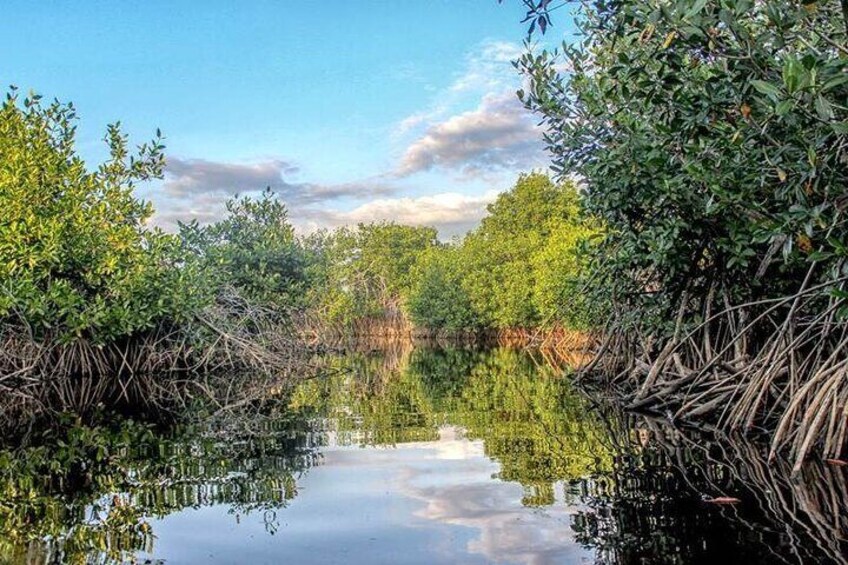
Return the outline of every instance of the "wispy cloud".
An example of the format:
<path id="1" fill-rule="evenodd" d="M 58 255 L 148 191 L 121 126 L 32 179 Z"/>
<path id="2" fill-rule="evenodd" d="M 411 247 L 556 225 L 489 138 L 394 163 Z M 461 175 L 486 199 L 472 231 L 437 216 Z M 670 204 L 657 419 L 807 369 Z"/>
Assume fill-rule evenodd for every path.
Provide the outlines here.
<path id="1" fill-rule="evenodd" d="M 467 107 L 469 100 L 478 100 L 481 96 L 494 92 L 514 91 L 520 81 L 517 73 L 511 62 L 518 58 L 522 52 L 522 46 L 516 43 L 501 41 L 485 41 L 467 55 L 462 68 L 452 79 L 448 85 L 437 92 L 429 106 L 406 117 L 397 124 L 394 131 L 396 137 L 405 135 L 420 127 L 425 127 L 442 120 L 454 113 L 463 105 Z"/>
<path id="2" fill-rule="evenodd" d="M 523 51 L 522 46 L 516 43 L 500 41 L 488 41 L 481 44 L 478 50 L 472 52 L 467 56 L 465 69 L 454 81 L 447 91 L 456 93 L 470 91 L 474 92 L 502 90 L 505 86 L 514 84 L 517 74 L 513 67 L 512 62 L 520 57 Z"/>
<path id="3" fill-rule="evenodd" d="M 305 182 L 291 182 L 283 177 L 299 172 L 297 167 L 283 160 L 271 160 L 253 163 L 233 163 L 194 159 L 170 158 L 166 166 L 164 190 L 170 196 L 180 198 L 201 194 L 217 194 L 229 196 L 254 191 L 260 191 L 269 187 L 280 195 L 289 204 L 310 204 L 345 197 L 364 198 L 394 193 L 395 189 L 381 182 L 351 182 L 336 184 L 325 184 Z"/>
<path id="4" fill-rule="evenodd" d="M 514 95 L 486 95 L 476 109 L 456 115 L 432 126 L 406 149 L 396 172 L 401 177 L 435 168 L 452 169 L 467 174 L 473 174 L 482 170 L 519 170 L 539 166 L 543 156 L 542 131 Z"/>
<path id="5" fill-rule="evenodd" d="M 515 92 L 521 85 L 522 79 L 512 64 L 524 50 L 520 44 L 501 41 L 485 41 L 467 55 L 462 70 L 435 96 L 429 107 L 411 114 L 395 125 L 395 140 L 405 143 L 393 173 L 397 177 L 406 177 L 422 172 L 433 170 L 460 174 L 460 178 L 484 177 L 542 167 L 546 161 L 542 142 L 543 132 L 532 116 L 517 99 Z"/>
<path id="6" fill-rule="evenodd" d="M 271 160 L 254 163 L 232 163 L 211 161 L 203 159 L 185 159 L 170 157 L 167 161 L 164 188 L 170 195 L 179 196 L 200 193 L 218 193 L 231 194 L 268 187 L 290 186 L 282 179 L 283 175 L 297 173 L 297 167 L 283 160 Z"/>
<path id="7" fill-rule="evenodd" d="M 545 166 L 541 130 L 514 95 L 521 80 L 511 63 L 522 51 L 520 44 L 487 40 L 467 55 L 460 69 L 433 96 L 431 104 L 396 124 L 393 133 L 397 149 L 387 169 L 366 179 L 337 183 L 308 182 L 296 163 L 283 159 L 268 159 L 246 162 L 235 162 L 171 157 L 161 190 L 151 198 L 160 212 L 153 219 L 154 224 L 173 230 L 180 221 L 213 222 L 223 217 L 225 201 L 235 195 L 253 195 L 270 186 L 288 206 L 292 220 L 302 231 L 381 220 L 437 227 L 443 239 L 462 233 L 475 226 L 485 214 L 486 205 L 495 199 L 496 191 L 473 195 L 445 191 L 427 196 L 401 196 L 403 187 L 414 181 L 420 195 L 422 173 L 434 172 L 455 180 L 481 180 L 503 186 L 507 178 L 522 170 Z M 413 65 L 396 69 L 406 80 L 423 80 Z"/>

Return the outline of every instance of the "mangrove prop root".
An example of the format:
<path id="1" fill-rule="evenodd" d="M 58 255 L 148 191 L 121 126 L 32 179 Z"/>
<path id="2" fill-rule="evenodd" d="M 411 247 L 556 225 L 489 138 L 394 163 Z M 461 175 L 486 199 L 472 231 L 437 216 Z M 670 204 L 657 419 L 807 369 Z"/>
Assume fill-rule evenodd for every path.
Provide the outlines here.
<path id="1" fill-rule="evenodd" d="M 310 349 L 292 328 L 290 316 L 250 304 L 233 291 L 221 294 L 214 306 L 178 326 L 161 325 L 146 332 L 103 344 L 83 338 L 68 340 L 53 336 L 33 337 L 24 325 L 8 325 L 0 329 L 0 393 L 4 398 L 4 415 L 11 417 L 12 413 L 83 411 L 100 403 L 144 404 L 157 408 L 185 404 L 200 399 L 222 406 L 241 401 L 259 390 L 266 391 L 308 376 L 316 368 L 310 358 Z M 241 379 L 236 374 L 251 377 Z"/>
<path id="2" fill-rule="evenodd" d="M 638 329 L 624 329 L 612 319 L 602 339 L 587 341 L 587 355 L 593 355 L 577 376 L 606 375 L 630 402 L 630 408 L 652 411 L 680 421 L 708 422 L 723 431 L 768 432 L 770 461 L 787 454 L 796 473 L 813 451 L 833 460 L 845 456 L 848 439 L 848 320 L 844 319 L 846 276 L 811 285 L 813 269 L 796 294 L 732 306 L 729 298 L 713 288 L 700 302 L 684 294 L 680 303 L 673 336 L 641 336 Z M 681 320 L 696 318 L 703 320 L 685 327 Z"/>

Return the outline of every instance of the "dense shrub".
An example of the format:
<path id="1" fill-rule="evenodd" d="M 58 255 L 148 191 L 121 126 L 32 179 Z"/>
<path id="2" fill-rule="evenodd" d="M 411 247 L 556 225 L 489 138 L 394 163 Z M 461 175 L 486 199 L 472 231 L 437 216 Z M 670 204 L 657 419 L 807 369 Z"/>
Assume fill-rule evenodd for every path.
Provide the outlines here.
<path id="1" fill-rule="evenodd" d="M 226 203 L 227 215 L 221 220 L 206 226 L 195 223 L 180 225 L 180 236 L 189 261 L 194 262 L 213 275 L 217 285 L 230 285 L 252 302 L 284 311 L 304 306 L 307 287 L 307 253 L 296 237 L 285 206 L 269 188 L 258 198 L 233 198 Z"/>
<path id="2" fill-rule="evenodd" d="M 92 172 L 75 152 L 76 115 L 72 106 L 55 102 L 44 106 L 37 95 L 21 100 L 13 89 L 0 109 L 0 324 L 22 328 L 34 336 L 52 336 L 67 340 L 83 337 L 99 344 L 149 328 L 164 319 L 179 321 L 206 303 L 210 297 L 194 269 L 176 267 L 181 264 L 179 240 L 145 225 L 153 210 L 148 203 L 138 200 L 132 192 L 137 182 L 160 176 L 163 164 L 162 145 L 158 137 L 132 154 L 118 125 L 109 126 L 106 137 L 111 158 Z"/>
<path id="3" fill-rule="evenodd" d="M 480 226 L 462 239 L 448 244 L 438 243 L 434 228 L 383 224 L 370 224 L 314 234 L 302 242 L 308 250 L 311 304 L 320 319 L 351 328 L 366 320 L 394 320 L 394 325 L 410 322 L 418 332 L 469 333 L 481 330 L 564 325 L 581 328 L 587 326 L 587 304 L 580 291 L 584 248 L 599 229 L 582 214 L 579 193 L 573 182 L 555 183 L 543 173 L 522 174 L 512 189 L 503 193 L 490 206 Z"/>
<path id="4" fill-rule="evenodd" d="M 577 292 L 581 260 L 578 253 L 581 243 L 587 241 L 593 230 L 582 216 L 578 190 L 572 182 L 554 183 L 546 174 L 534 173 L 520 176 L 514 187 L 501 195 L 488 208 L 488 214 L 477 229 L 471 232 L 461 244 L 466 272 L 462 282 L 485 325 L 496 328 L 535 327 L 578 318 L 579 301 L 568 296 Z"/>
<path id="5" fill-rule="evenodd" d="M 323 321 L 336 326 L 350 327 L 358 321 L 381 319 L 397 321 L 405 317 L 404 302 L 415 282 L 414 267 L 420 255 L 437 244 L 437 232 L 434 228 L 406 226 L 393 223 L 359 224 L 356 228 L 341 228 L 331 233 L 321 233 L 311 236 L 307 243 L 313 259 L 310 275 L 314 284 L 310 290 L 312 306 Z"/>
<path id="6" fill-rule="evenodd" d="M 591 302 L 608 306 L 607 339 L 596 362 L 633 391 L 634 407 L 650 407 L 678 418 L 714 418 L 724 429 L 773 429 L 771 456 L 787 448 L 797 468 L 817 445 L 834 458 L 848 449 L 848 387 L 845 380 L 845 352 L 848 347 L 848 224 L 846 220 L 848 170 L 848 12 L 844 1 L 795 2 L 742 0 L 597 0 L 580 4 L 577 40 L 554 52 L 528 53 L 517 64 L 529 77 L 530 88 L 518 95 L 543 118 L 556 173 L 577 176 L 586 186 L 585 209 L 605 226 L 591 266 Z M 528 19 L 545 32 L 553 8 L 547 0 L 527 0 Z"/>
<path id="7" fill-rule="evenodd" d="M 45 106 L 36 95 L 21 100 L 13 89 L 0 108 L 0 392 L 18 412 L 89 408 L 101 402 L 140 402 L 161 405 L 197 398 L 197 391 L 186 391 L 192 380 L 168 378 L 176 374 L 243 370 L 281 380 L 299 366 L 300 348 L 288 322 L 290 310 L 303 305 L 305 277 L 303 253 L 287 220 L 285 208 L 269 193 L 259 200 L 245 199 L 228 202 L 226 218 L 208 227 L 186 226 L 180 235 L 167 234 L 146 224 L 154 210 L 133 194 L 138 182 L 161 177 L 164 161 L 160 136 L 130 153 L 127 139 L 116 124 L 107 130 L 110 159 L 92 171 L 77 154 L 75 146 L 76 115 L 72 106 L 55 102 Z"/>
<path id="8" fill-rule="evenodd" d="M 546 122 L 554 169 L 563 175 L 578 175 L 585 183 L 587 212 L 601 219 L 608 228 L 595 265 L 597 300 L 613 297 L 630 314 L 617 322 L 673 333 L 678 306 L 683 297 L 725 296 L 733 303 L 795 292 L 812 264 L 817 263 L 814 280 L 838 278 L 847 254 L 844 216 L 848 125 L 848 60 L 846 56 L 846 19 L 839 1 L 801 3 L 742 0 L 661 2 L 656 0 L 590 1 L 577 18 L 582 38 L 554 53 L 526 54 L 519 63 L 533 84 L 521 97 Z"/>
<path id="9" fill-rule="evenodd" d="M 462 250 L 454 246 L 442 246 L 429 249 L 419 257 L 415 270 L 415 282 L 410 290 L 407 307 L 411 320 L 415 326 L 430 330 L 443 330 L 447 332 L 473 332 L 481 328 L 481 321 L 463 284 L 464 267 Z"/>

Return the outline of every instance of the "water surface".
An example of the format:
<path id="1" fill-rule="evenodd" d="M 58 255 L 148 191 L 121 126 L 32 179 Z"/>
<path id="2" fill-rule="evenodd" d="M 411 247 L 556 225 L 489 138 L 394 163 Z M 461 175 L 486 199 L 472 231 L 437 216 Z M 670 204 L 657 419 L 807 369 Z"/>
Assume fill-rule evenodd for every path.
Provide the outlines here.
<path id="1" fill-rule="evenodd" d="M 848 525 L 848 477 L 842 468 L 813 464 L 792 480 L 784 463 L 765 465 L 761 447 L 741 441 L 718 440 L 677 430 L 661 422 L 628 416 L 608 403 L 594 403 L 540 357 L 510 349 L 406 348 L 331 357 L 334 376 L 307 381 L 266 405 L 194 426 L 166 429 L 123 420 L 97 426 L 72 425 L 41 438 L 26 450 L 0 452 L 0 561 L 16 562 L 313 563 L 844 563 Z M 723 507 L 706 501 L 719 496 L 739 497 L 740 503 Z"/>

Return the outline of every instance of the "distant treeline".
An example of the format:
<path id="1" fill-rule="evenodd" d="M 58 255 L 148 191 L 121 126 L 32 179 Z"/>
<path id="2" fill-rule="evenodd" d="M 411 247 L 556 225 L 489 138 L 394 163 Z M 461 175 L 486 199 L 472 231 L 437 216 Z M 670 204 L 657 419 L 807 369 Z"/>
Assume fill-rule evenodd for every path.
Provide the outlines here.
<path id="1" fill-rule="evenodd" d="M 331 327 L 353 332 L 410 331 L 421 333 L 472 334 L 487 330 L 588 325 L 587 310 L 577 291 L 581 247 L 597 230 L 581 215 L 579 194 L 573 182 L 556 183 L 542 173 L 521 175 L 514 187 L 488 206 L 488 214 L 477 228 L 450 243 L 439 242 L 435 228 L 406 226 L 393 223 L 375 223 L 314 234 L 304 241 L 312 257 L 308 302 L 317 319 Z"/>

